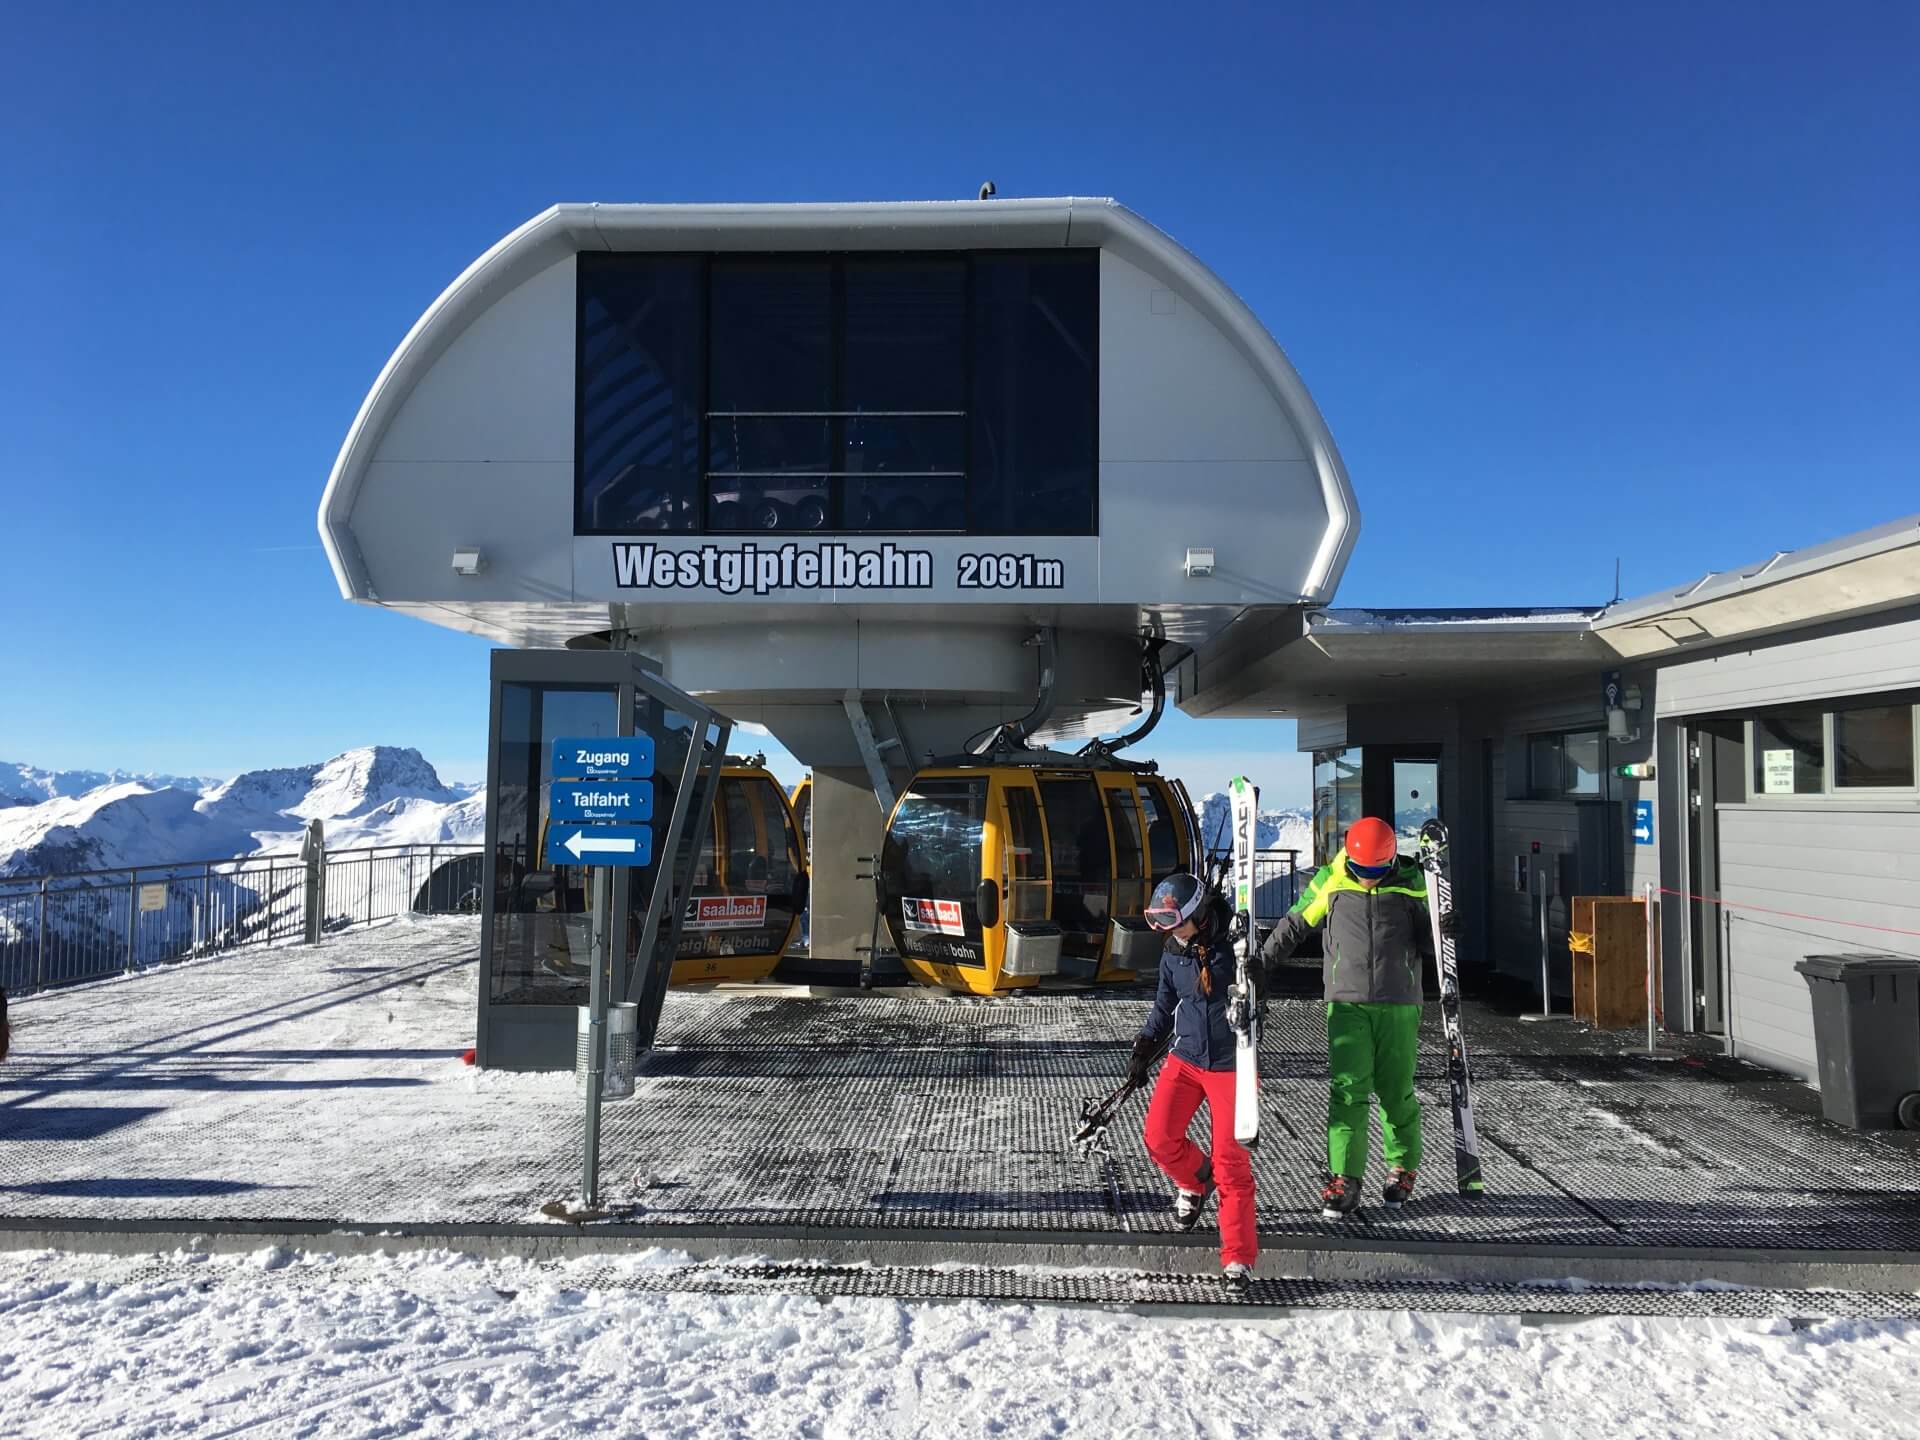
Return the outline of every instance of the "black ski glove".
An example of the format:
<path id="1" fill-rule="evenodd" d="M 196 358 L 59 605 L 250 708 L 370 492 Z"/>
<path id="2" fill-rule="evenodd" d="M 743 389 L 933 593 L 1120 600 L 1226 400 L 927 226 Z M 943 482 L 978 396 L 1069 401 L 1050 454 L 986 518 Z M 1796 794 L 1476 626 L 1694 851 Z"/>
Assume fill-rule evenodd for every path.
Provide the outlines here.
<path id="1" fill-rule="evenodd" d="M 1135 1039 L 1133 1044 L 1126 1077 L 1127 1083 L 1137 1088 L 1146 1084 L 1151 1066 L 1161 1047 L 1160 1043 L 1143 1035 Z"/>
<path id="2" fill-rule="evenodd" d="M 1457 939 L 1461 932 L 1461 928 L 1458 916 L 1454 910 L 1448 909 L 1441 914 L 1438 925 L 1439 933 L 1443 936 L 1450 939 Z"/>

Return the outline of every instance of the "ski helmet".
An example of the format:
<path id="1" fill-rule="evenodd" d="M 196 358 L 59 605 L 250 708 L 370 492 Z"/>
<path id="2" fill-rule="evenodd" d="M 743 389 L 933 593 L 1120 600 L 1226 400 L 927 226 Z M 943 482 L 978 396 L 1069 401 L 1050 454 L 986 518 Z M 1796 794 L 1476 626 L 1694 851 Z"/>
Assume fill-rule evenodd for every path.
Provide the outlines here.
<path id="1" fill-rule="evenodd" d="M 1202 913 L 1208 898 L 1207 887 L 1197 876 L 1186 872 L 1176 872 L 1159 883 L 1155 888 L 1144 911 L 1144 918 L 1153 929 L 1170 932 L 1183 923 L 1194 920 Z"/>
<path id="2" fill-rule="evenodd" d="M 1376 878 L 1385 874 L 1393 867 L 1397 858 L 1397 838 L 1393 829 L 1386 821 L 1373 817 L 1364 817 L 1353 824 L 1347 831 L 1344 842 L 1349 868 L 1363 878 Z"/>

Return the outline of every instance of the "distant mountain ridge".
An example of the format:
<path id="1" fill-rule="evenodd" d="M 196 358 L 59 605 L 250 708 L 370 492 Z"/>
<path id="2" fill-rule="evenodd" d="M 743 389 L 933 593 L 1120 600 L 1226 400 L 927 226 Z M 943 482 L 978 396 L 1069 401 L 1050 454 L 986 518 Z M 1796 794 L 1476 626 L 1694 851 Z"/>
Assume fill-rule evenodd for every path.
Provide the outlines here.
<path id="1" fill-rule="evenodd" d="M 1311 811 L 1303 806 L 1259 811 L 1257 816 L 1256 843 L 1259 849 L 1294 849 L 1300 851 L 1300 865 L 1310 865 L 1313 848 Z M 1229 796 L 1222 792 L 1211 792 L 1199 800 L 1199 819 L 1203 843 L 1211 850 L 1230 845 L 1230 821 L 1231 806 Z"/>
<path id="2" fill-rule="evenodd" d="M 330 849 L 413 843 L 478 843 L 484 834 L 485 793 L 471 786 L 446 786 L 423 755 L 411 748 L 372 746 L 351 750 L 314 765 L 246 772 L 227 781 L 188 780 L 173 784 L 154 783 L 171 777 L 112 778 L 77 795 L 58 794 L 0 809 L 0 875 L 50 874 L 297 850 L 309 819 L 321 818 Z M 0 766 L 0 783 L 14 774 L 53 775 L 24 766 Z M 59 772 L 68 777 L 96 772 Z"/>
<path id="3" fill-rule="evenodd" d="M 218 782 L 205 777 L 186 777 L 116 770 L 107 772 L 84 770 L 50 771 L 14 762 L 0 761 L 0 809 L 39 804 L 51 799 L 77 797 L 108 785 L 132 783 L 151 789 L 179 789 L 198 792 Z"/>

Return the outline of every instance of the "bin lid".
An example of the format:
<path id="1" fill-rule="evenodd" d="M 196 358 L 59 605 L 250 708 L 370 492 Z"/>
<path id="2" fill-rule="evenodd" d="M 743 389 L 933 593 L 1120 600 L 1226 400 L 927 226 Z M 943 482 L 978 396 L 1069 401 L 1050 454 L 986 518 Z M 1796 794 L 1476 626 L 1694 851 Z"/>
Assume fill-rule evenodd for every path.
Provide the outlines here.
<path id="1" fill-rule="evenodd" d="M 1795 969 L 1804 976 L 1830 980 L 1885 974 L 1896 974 L 1920 971 L 1920 959 L 1875 953 L 1853 953 L 1838 955 L 1811 955 L 1795 963 Z"/>

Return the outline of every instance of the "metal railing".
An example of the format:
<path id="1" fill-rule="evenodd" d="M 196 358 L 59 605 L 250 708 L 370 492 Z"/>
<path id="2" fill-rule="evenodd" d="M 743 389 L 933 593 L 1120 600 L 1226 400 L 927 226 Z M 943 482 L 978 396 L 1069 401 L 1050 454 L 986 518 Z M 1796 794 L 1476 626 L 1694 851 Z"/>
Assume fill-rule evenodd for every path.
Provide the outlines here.
<path id="1" fill-rule="evenodd" d="M 1299 850 L 1291 848 L 1270 848 L 1256 851 L 1254 869 L 1254 916 L 1256 927 L 1263 931 L 1277 924 L 1298 899 L 1300 891 Z"/>
<path id="2" fill-rule="evenodd" d="M 254 945 L 300 941 L 307 934 L 308 864 L 295 852 L 36 876 L 0 877 L 0 987 L 14 995 L 131 972 L 165 963 Z M 393 845 L 327 853 L 319 893 L 320 929 L 331 932 L 411 912 L 441 913 L 479 909 L 481 845 Z"/>

